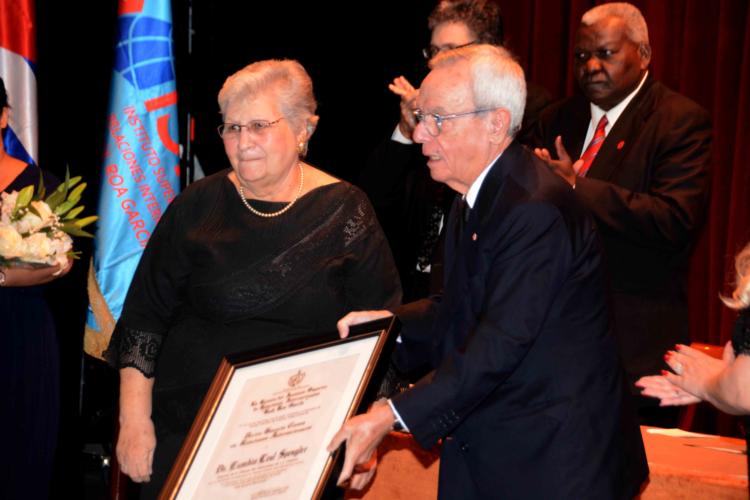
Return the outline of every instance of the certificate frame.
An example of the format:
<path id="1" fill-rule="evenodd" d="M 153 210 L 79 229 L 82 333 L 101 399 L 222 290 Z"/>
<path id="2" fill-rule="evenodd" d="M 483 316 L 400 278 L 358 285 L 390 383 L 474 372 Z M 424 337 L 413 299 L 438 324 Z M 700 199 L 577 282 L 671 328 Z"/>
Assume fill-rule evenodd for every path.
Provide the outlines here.
<path id="1" fill-rule="evenodd" d="M 268 489 L 256 492 L 259 498 L 284 498 L 282 488 L 274 486 L 285 472 L 299 474 L 299 468 L 306 471 L 301 482 L 295 475 L 289 494 L 319 498 L 326 488 L 335 465 L 339 462 L 341 447 L 331 455 L 324 451 L 332 436 L 346 420 L 364 409 L 372 401 L 387 370 L 395 336 L 390 334 L 397 319 L 392 316 L 352 327 L 348 338 L 342 339 L 334 332 L 265 349 L 227 355 L 222 361 L 159 496 L 166 500 L 180 500 L 184 498 L 218 498 L 216 491 L 221 488 L 235 489 L 240 498 L 251 498 L 253 488 L 261 488 L 268 482 Z M 278 452 L 259 452 L 275 440 L 288 441 L 294 432 L 305 444 L 282 450 L 278 460 Z M 318 384 L 294 392 L 311 368 L 310 380 L 318 380 Z M 285 422 L 302 427 L 267 434 L 269 429 L 280 429 Z M 296 417 L 306 411 L 314 423 L 307 426 L 306 416 Z M 262 464 L 263 459 L 271 456 L 277 463 Z M 246 437 L 238 441 L 236 437 L 247 429 Z M 243 459 L 236 460 L 238 451 L 243 452 Z M 309 433 L 310 441 L 304 441 L 305 433 Z M 301 408 L 289 408 L 297 402 Z M 281 389 L 284 379 L 288 386 Z M 276 407 L 272 401 L 282 401 Z M 300 453 L 302 464 L 295 453 Z M 346 373 L 348 377 L 334 376 Z M 283 464 L 291 464 L 286 470 Z"/>

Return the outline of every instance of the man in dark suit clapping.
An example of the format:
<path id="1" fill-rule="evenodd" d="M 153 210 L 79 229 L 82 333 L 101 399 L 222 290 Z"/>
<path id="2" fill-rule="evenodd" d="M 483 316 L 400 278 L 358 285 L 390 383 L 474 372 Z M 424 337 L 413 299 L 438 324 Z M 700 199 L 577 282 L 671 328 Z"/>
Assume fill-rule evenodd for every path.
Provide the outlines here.
<path id="1" fill-rule="evenodd" d="M 372 452 L 385 434 L 397 424 L 409 430 L 420 445 L 429 448 L 442 439 L 439 491 L 440 498 L 633 498 L 648 473 L 643 446 L 633 415 L 623 405 L 627 401 L 615 341 L 609 326 L 600 253 L 593 221 L 569 187 L 513 138 L 520 128 L 526 92 L 523 70 L 504 49 L 487 45 L 476 45 L 445 52 L 434 59 L 417 99 L 415 140 L 421 144 L 432 178 L 459 192 L 446 227 L 444 294 L 396 308 L 395 312 L 403 326 L 395 362 L 404 371 L 426 363 L 433 371 L 413 387 L 390 400 L 376 402 L 368 413 L 350 419 L 332 440 L 330 450 L 347 441 L 341 481 L 349 480 L 353 488 L 364 488 L 374 472 Z M 351 325 L 389 315 L 388 311 L 351 312 L 338 323 L 343 337 Z"/>
<path id="2" fill-rule="evenodd" d="M 599 5 L 583 15 L 575 46 L 575 73 L 582 93 L 550 107 L 543 115 L 538 133 L 536 153 L 558 174 L 574 187 L 578 198 L 593 214 L 602 237 L 610 283 L 615 331 L 631 390 L 637 395 L 632 383 L 640 377 L 667 368 L 661 356 L 676 344 L 689 342 L 686 291 L 688 259 L 704 214 L 708 189 L 708 163 L 711 138 L 711 126 L 707 112 L 692 101 L 655 81 L 648 71 L 651 53 L 646 22 L 638 9 L 626 2 Z M 658 408 L 658 401 L 636 397 L 642 423 L 667 427 L 677 426 L 677 409 Z"/>

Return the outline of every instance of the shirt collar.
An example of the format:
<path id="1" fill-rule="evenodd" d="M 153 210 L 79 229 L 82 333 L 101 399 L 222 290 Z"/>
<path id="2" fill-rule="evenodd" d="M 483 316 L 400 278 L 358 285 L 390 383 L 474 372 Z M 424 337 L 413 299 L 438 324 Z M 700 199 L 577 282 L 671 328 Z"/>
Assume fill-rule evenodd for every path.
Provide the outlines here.
<path id="1" fill-rule="evenodd" d="M 502 154 L 502 150 L 478 176 L 469 188 L 467 192 L 464 197 L 465 202 L 466 201 L 470 208 L 473 208 L 482 185 L 486 176 L 493 165 L 495 164 Z"/>
<path id="2" fill-rule="evenodd" d="M 636 89 L 620 102 L 609 110 L 606 111 L 596 105 L 592 102 L 590 103 L 591 121 L 594 125 L 595 128 L 602 116 L 606 113 L 608 123 L 605 129 L 605 133 L 609 133 L 609 132 L 621 115 L 625 109 L 642 87 L 648 75 L 648 70 L 642 78 L 642 79 Z"/>

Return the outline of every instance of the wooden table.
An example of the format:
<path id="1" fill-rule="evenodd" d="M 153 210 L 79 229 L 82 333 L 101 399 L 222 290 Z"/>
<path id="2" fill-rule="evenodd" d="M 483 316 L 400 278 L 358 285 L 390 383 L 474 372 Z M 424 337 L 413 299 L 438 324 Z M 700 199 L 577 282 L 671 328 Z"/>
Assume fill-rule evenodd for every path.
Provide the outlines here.
<path id="1" fill-rule="evenodd" d="M 745 451 L 745 440 L 717 436 L 703 437 L 672 437 L 650 433 L 648 427 L 641 427 L 650 470 L 650 481 L 642 496 L 642 500 L 693 499 L 748 499 L 747 458 L 745 454 L 732 453 L 731 450 Z"/>
<path id="2" fill-rule="evenodd" d="M 650 469 L 650 480 L 641 497 L 642 500 L 709 499 L 748 499 L 748 484 L 746 455 L 724 450 L 745 450 L 744 440 L 716 436 L 704 437 L 673 437 L 653 434 L 648 431 L 649 427 L 641 427 Z M 391 433 L 384 440 L 379 449 L 379 466 L 374 480 L 368 489 L 361 492 L 347 491 L 346 499 L 389 500 L 420 500 L 435 499 L 437 495 L 437 477 L 439 465 L 438 450 L 425 451 L 420 448 L 408 434 Z"/>

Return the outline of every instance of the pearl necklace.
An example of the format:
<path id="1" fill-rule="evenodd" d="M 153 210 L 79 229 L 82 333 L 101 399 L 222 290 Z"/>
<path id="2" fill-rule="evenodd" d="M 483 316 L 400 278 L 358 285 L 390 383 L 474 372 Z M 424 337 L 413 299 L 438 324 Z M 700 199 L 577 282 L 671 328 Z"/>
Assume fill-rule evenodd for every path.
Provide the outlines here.
<path id="1" fill-rule="evenodd" d="M 242 202 L 250 212 L 257 216 L 265 218 L 272 218 L 281 215 L 289 210 L 299 198 L 302 192 L 304 184 L 304 172 L 302 163 L 298 161 L 298 165 L 300 173 L 300 183 L 295 197 L 283 208 L 275 212 L 265 213 L 267 212 L 262 212 L 252 207 L 248 202 L 244 194 L 244 190 L 241 184 L 239 185 L 238 190 Z"/>

